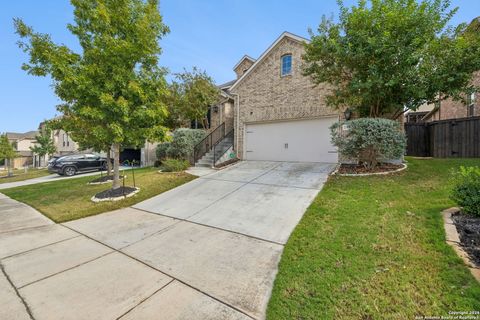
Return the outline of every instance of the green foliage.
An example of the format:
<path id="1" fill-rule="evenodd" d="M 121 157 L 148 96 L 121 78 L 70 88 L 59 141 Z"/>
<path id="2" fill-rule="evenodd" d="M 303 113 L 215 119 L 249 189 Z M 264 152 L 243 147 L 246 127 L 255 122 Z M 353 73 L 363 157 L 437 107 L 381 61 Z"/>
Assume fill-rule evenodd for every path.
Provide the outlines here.
<path id="1" fill-rule="evenodd" d="M 159 144 L 156 149 L 156 155 L 158 160 L 161 161 L 169 157 L 170 155 L 171 142 L 164 142 L 160 144 Z"/>
<path id="2" fill-rule="evenodd" d="M 71 0 L 74 10 L 74 23 L 67 26 L 70 32 L 77 37 L 81 48 L 81 53 L 77 53 L 66 46 L 55 44 L 48 35 L 35 32 L 18 18 L 14 20 L 16 32 L 22 39 L 18 44 L 31 58 L 22 68 L 30 74 L 38 76 L 50 76 L 53 80 L 53 85 L 56 95 L 64 102 L 56 108 L 62 113 L 60 121 L 66 131 L 84 147 L 102 148 L 110 144 L 115 152 L 115 171 L 114 188 L 119 187 L 118 172 L 119 163 L 118 152 L 121 146 L 137 146 L 143 144 L 145 140 L 162 141 L 168 129 L 163 124 L 168 113 L 163 98 L 168 94 L 167 84 L 164 78 L 166 71 L 158 66 L 158 61 L 161 51 L 159 40 L 168 32 L 168 28 L 163 24 L 157 0 Z"/>
<path id="3" fill-rule="evenodd" d="M 205 71 L 202 71 L 194 67 L 192 71 L 186 71 L 176 74 L 176 80 L 171 83 L 169 87 L 168 107 L 169 115 L 167 123 L 170 128 L 178 128 L 194 119 L 202 120 L 204 128 L 208 128 L 207 117 L 208 108 L 217 102 L 219 98 L 220 91 L 215 85 L 211 77 L 207 75 Z"/>
<path id="4" fill-rule="evenodd" d="M 8 176 L 12 176 L 13 175 L 12 170 L 12 161 L 16 156 L 17 158 L 17 153 L 13 145 L 10 143 L 6 134 L 2 134 L 4 135 L 0 135 L 0 159 L 4 160 L 4 163 L 6 163 L 8 168 Z"/>
<path id="5" fill-rule="evenodd" d="M 383 160 L 399 159 L 404 153 L 406 145 L 406 139 L 405 135 L 401 130 L 399 123 L 393 120 L 378 118 L 362 118 L 345 122 L 338 122 L 331 126 L 332 143 L 337 146 L 341 155 L 346 157 L 355 159 L 369 169 L 373 169 L 377 164 Z"/>
<path id="6" fill-rule="evenodd" d="M 454 184 L 451 197 L 458 205 L 462 207 L 464 212 L 480 216 L 480 167 L 467 167 L 461 166 L 459 170 L 455 172 L 454 179 Z"/>
<path id="7" fill-rule="evenodd" d="M 51 130 L 47 128 L 46 128 L 40 132 L 40 134 L 35 137 L 36 141 L 36 144 L 32 147 L 30 147 L 30 150 L 35 153 L 42 157 L 46 155 L 52 155 L 57 151 L 53 140 L 51 137 Z"/>
<path id="8" fill-rule="evenodd" d="M 2 134 L 4 135 L 0 135 L 0 159 L 9 160 L 14 159 L 17 155 L 17 154 L 12 144 L 10 143 L 6 134 Z"/>
<path id="9" fill-rule="evenodd" d="M 162 171 L 167 172 L 180 172 L 185 170 L 189 168 L 190 167 L 190 163 L 188 160 L 178 159 L 169 158 L 162 161 Z"/>
<path id="10" fill-rule="evenodd" d="M 171 142 L 165 142 L 158 145 L 156 150 L 157 158 L 161 161 L 167 158 L 184 159 L 188 159 L 192 156 L 195 145 L 205 138 L 206 134 L 205 130 L 195 129 L 180 128 L 173 132 Z"/>
<path id="11" fill-rule="evenodd" d="M 325 83 L 333 87 L 327 98 L 328 105 L 338 108 L 350 107 L 355 109 L 360 116 L 398 118 L 406 108 L 415 110 L 422 104 L 449 97 L 460 98 L 462 92 L 470 92 L 473 88 L 470 83 L 473 72 L 480 69 L 480 38 L 478 32 L 471 32 L 464 23 L 455 28 L 448 27 L 449 21 L 458 9 L 449 10 L 450 0 L 359 0 L 358 5 L 347 9 L 340 0 L 340 15 L 337 23 L 332 19 L 323 18 L 316 34 L 311 31 L 311 42 L 306 45 L 305 64 L 304 72 L 312 78 L 316 84 Z"/>

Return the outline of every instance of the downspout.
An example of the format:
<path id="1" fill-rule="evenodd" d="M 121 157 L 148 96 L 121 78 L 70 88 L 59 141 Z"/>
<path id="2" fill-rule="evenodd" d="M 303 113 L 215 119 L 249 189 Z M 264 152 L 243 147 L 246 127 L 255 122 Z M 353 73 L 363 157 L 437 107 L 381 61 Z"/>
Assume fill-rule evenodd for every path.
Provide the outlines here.
<path id="1" fill-rule="evenodd" d="M 237 154 L 237 159 L 239 156 L 238 152 L 239 138 L 239 122 L 240 124 L 239 117 L 240 119 L 239 110 L 239 105 L 240 99 L 238 94 L 236 94 L 232 93 L 233 96 L 236 96 L 236 99 L 234 99 L 235 108 L 236 110 L 236 127 L 235 131 L 236 133 L 235 150 Z M 243 155 L 242 158 L 243 160 Z"/>

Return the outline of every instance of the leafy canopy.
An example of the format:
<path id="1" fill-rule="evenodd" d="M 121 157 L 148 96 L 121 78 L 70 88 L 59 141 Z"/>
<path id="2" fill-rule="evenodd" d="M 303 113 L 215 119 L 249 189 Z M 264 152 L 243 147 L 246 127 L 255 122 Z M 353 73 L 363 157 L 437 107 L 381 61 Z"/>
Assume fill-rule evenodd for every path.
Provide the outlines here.
<path id="1" fill-rule="evenodd" d="M 161 50 L 159 41 L 168 31 L 159 12 L 158 0 L 71 0 L 74 10 L 74 23 L 67 26 L 71 33 L 76 36 L 82 49 L 81 52 L 75 52 L 66 46 L 55 44 L 48 35 L 35 32 L 20 19 L 14 19 L 15 31 L 21 38 L 19 45 L 30 57 L 29 62 L 24 64 L 22 68 L 30 74 L 38 76 L 51 76 L 55 93 L 64 102 L 56 108 L 61 112 L 65 130 L 84 145 L 99 148 L 109 144 L 118 153 L 120 146 L 137 146 L 144 143 L 145 139 L 161 141 L 165 136 L 167 128 L 163 125 L 168 112 L 163 101 L 167 91 L 167 86 L 164 76 L 166 71 L 158 66 L 158 61 Z M 114 165 L 116 177 L 118 172 L 118 154 Z M 118 179 L 114 178 L 114 188 L 118 186 Z"/>
<path id="2" fill-rule="evenodd" d="M 362 116 L 396 118 L 408 109 L 415 110 L 422 104 L 449 97 L 458 98 L 462 92 L 472 90 L 470 83 L 473 72 L 480 69 L 480 40 L 478 32 L 468 32 L 466 24 L 462 24 L 455 28 L 448 27 L 448 23 L 458 9 L 450 9 L 450 0 L 359 0 L 358 5 L 347 8 L 339 0 L 340 14 L 338 23 L 324 17 L 316 33 L 311 32 L 311 42 L 306 45 L 305 64 L 304 73 L 311 77 L 315 83 L 328 83 L 332 89 L 326 100 L 329 105 L 337 108 L 352 107 Z"/>
<path id="3" fill-rule="evenodd" d="M 209 107 L 218 102 L 220 91 L 215 85 L 212 79 L 206 72 L 194 67 L 192 71 L 186 70 L 182 73 L 175 74 L 175 80 L 169 85 L 170 93 L 168 103 L 169 114 L 170 114 L 168 122 L 171 128 L 177 128 L 190 121 L 195 119 L 204 121 L 204 127 L 208 129 L 207 114 Z"/>
<path id="4" fill-rule="evenodd" d="M 30 147 L 30 150 L 35 153 L 42 157 L 46 155 L 50 155 L 54 154 L 57 150 L 53 140 L 51 136 L 51 129 L 46 126 L 43 130 L 40 131 L 40 134 L 35 136 L 36 143 L 34 146 Z"/>
<path id="5" fill-rule="evenodd" d="M 15 149 L 8 139 L 8 138 L 6 134 L 2 134 L 1 136 L 0 134 L 0 159 L 7 160 L 13 159 L 13 158 L 17 157 L 17 153 Z"/>

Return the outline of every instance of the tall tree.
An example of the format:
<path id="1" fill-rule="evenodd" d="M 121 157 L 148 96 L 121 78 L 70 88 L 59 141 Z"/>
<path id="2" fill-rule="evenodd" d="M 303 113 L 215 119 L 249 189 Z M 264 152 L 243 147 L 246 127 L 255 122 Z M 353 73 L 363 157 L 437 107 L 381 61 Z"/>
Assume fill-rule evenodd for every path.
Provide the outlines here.
<path id="1" fill-rule="evenodd" d="M 450 20 L 458 9 L 450 9 L 450 0 L 359 0 L 358 5 L 347 9 L 340 0 L 340 15 L 337 23 L 324 17 L 316 33 L 311 32 L 311 41 L 306 47 L 304 72 L 318 84 L 325 83 L 330 86 L 331 91 L 327 98 L 327 105 L 340 108 L 349 107 L 356 109 L 361 116 L 397 118 L 408 109 L 415 110 L 423 104 L 450 97 L 459 98 L 461 93 L 472 89 L 470 85 L 473 72 L 480 69 L 480 48 L 479 33 L 465 33 L 466 25 L 462 24 L 455 28 L 448 27 Z"/>
<path id="2" fill-rule="evenodd" d="M 214 83 L 212 79 L 206 72 L 194 67 L 191 72 L 186 70 L 182 73 L 175 74 L 176 80 L 171 83 L 169 87 L 170 91 L 169 100 L 169 122 L 173 127 L 177 127 L 182 123 L 189 120 L 200 120 L 205 128 L 209 127 L 207 115 L 209 108 L 219 100 L 219 90 Z"/>
<path id="3" fill-rule="evenodd" d="M 7 134 L 2 134 L 4 135 L 0 135 L 0 159 L 3 159 L 8 171 L 8 176 L 12 176 L 13 175 L 12 168 L 12 162 L 15 157 L 17 157 L 17 153 L 15 149 L 8 139 Z"/>
<path id="4" fill-rule="evenodd" d="M 33 147 L 29 147 L 32 152 L 37 154 L 45 160 L 45 156 L 48 155 L 53 155 L 57 150 L 53 140 L 51 136 L 51 131 L 49 127 L 47 126 L 40 131 L 40 134 L 35 136 L 36 143 Z"/>
<path id="5" fill-rule="evenodd" d="M 74 23 L 67 26 L 71 33 L 78 38 L 82 51 L 76 52 L 64 45 L 56 45 L 48 35 L 35 32 L 18 18 L 14 22 L 16 31 L 23 40 L 19 42 L 20 47 L 31 56 L 29 62 L 23 65 L 23 69 L 30 74 L 38 76 L 51 75 L 56 95 L 64 102 L 56 108 L 69 123 L 69 132 L 78 139 L 84 141 L 92 138 L 92 144 L 100 145 L 109 140 L 114 156 L 114 172 L 113 189 L 120 188 L 119 169 L 119 154 L 122 146 L 138 146 L 143 144 L 146 139 L 160 141 L 165 137 L 166 129 L 163 123 L 167 115 L 166 107 L 162 101 L 167 93 L 167 86 L 164 76 L 166 71 L 157 65 L 161 50 L 159 41 L 168 31 L 159 12 L 158 0 L 71 0 L 74 10 Z"/>

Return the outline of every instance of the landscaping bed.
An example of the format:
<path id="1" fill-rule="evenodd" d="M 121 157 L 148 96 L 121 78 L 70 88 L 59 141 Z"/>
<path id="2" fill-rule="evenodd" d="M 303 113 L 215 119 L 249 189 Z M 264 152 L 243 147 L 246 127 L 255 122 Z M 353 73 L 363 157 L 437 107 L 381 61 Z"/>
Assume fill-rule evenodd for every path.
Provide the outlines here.
<path id="1" fill-rule="evenodd" d="M 460 243 L 463 249 L 468 253 L 470 257 L 472 262 L 478 267 L 480 267 L 480 217 L 475 216 L 466 214 L 460 212 L 456 214 L 452 215 L 452 219 L 457 229 L 458 235 L 459 233 Z"/>
<path id="2" fill-rule="evenodd" d="M 107 201 L 95 203 L 91 201 L 91 197 L 103 191 L 111 189 L 111 184 L 87 185 L 92 178 L 92 176 L 81 177 L 73 179 L 68 179 L 20 187 L 5 189 L 0 192 L 14 199 L 25 203 L 35 208 L 57 223 L 64 222 L 100 213 L 110 211 L 129 206 L 169 190 L 196 178 L 186 173 L 167 173 L 159 175 L 155 168 L 143 168 L 135 170 L 135 187 L 142 189 L 135 196 L 126 198 L 119 201 Z M 133 187 L 133 174 L 128 174 L 128 170 L 125 170 L 125 186 Z"/>
<path id="3" fill-rule="evenodd" d="M 404 164 L 396 164 L 382 163 L 377 165 L 374 169 L 369 169 L 362 165 L 358 164 L 341 164 L 339 167 L 337 172 L 340 174 L 353 174 L 351 175 L 360 174 L 385 173 L 394 172 L 404 168 Z"/>
<path id="4" fill-rule="evenodd" d="M 420 317 L 447 317 L 450 312 L 480 310 L 480 286 L 462 260 L 445 240 L 445 232 L 443 219 L 439 212 L 456 204 L 450 198 L 452 188 L 451 171 L 461 165 L 470 166 L 480 165 L 480 159 L 445 159 L 417 160 L 408 158 L 409 169 L 397 175 L 357 177 L 332 176 L 310 206 L 288 241 L 283 252 L 267 313 L 267 319 L 413 319 Z"/>

